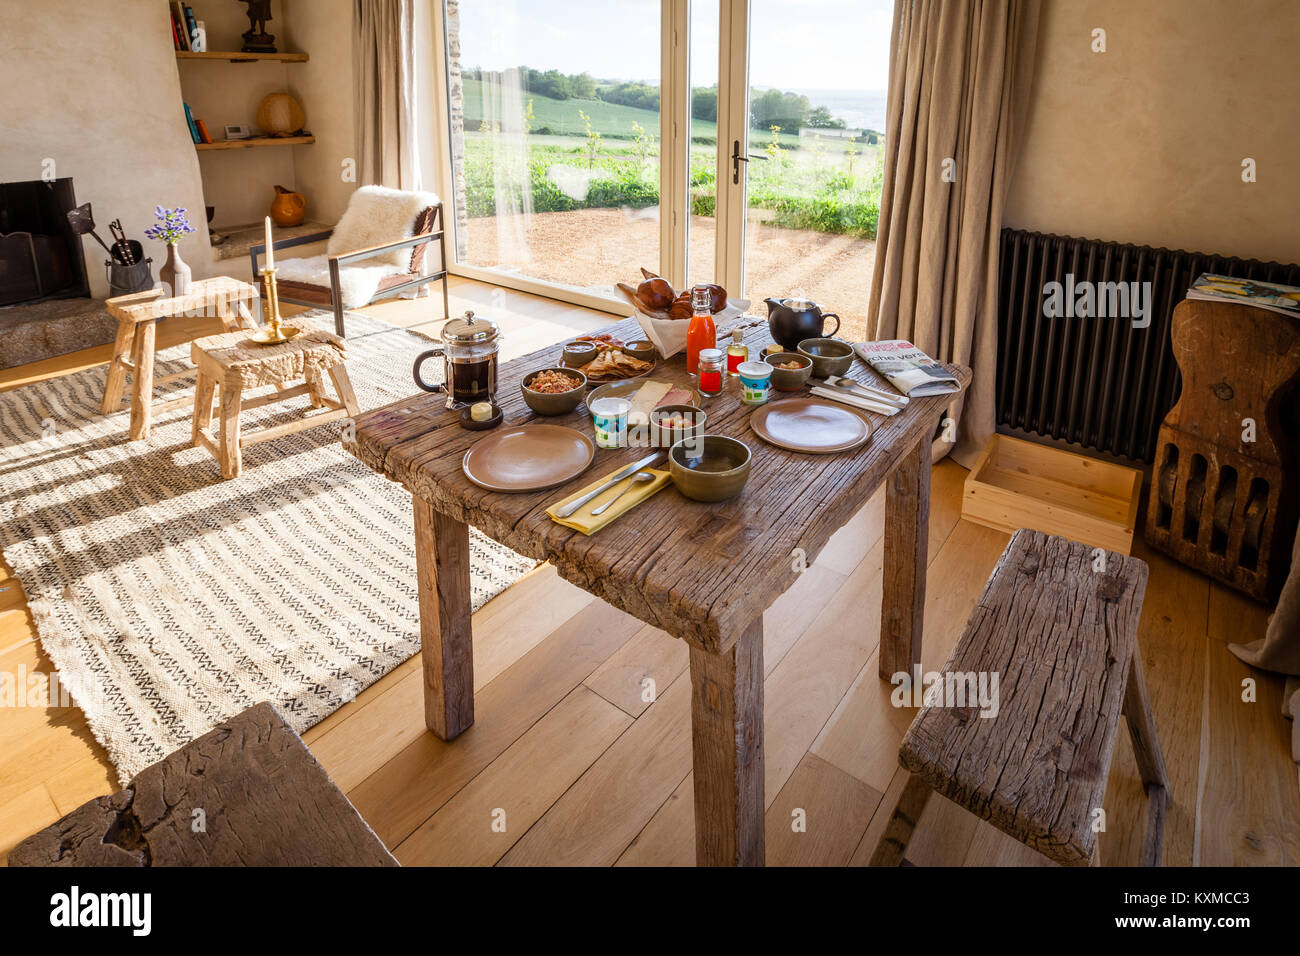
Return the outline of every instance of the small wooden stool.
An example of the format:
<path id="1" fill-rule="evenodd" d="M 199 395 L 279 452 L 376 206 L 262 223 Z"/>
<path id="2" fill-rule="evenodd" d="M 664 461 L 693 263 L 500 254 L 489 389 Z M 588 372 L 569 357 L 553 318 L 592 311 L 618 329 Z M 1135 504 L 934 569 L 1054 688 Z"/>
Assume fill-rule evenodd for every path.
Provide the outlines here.
<path id="1" fill-rule="evenodd" d="M 226 333 L 197 340 L 191 344 L 191 357 L 198 369 L 192 428 L 192 446 L 204 446 L 220 462 L 223 479 L 238 477 L 242 470 L 242 448 L 338 419 L 357 416 L 359 408 L 344 364 L 347 352 L 341 338 L 322 330 L 310 329 L 279 345 L 257 345 L 243 332 Z M 313 408 L 328 407 L 331 411 L 240 435 L 239 412 L 305 394 L 309 395 Z M 210 425 L 214 392 L 220 388 L 220 440 L 214 444 L 205 431 Z M 243 390 L 274 385 L 278 391 L 244 401 Z M 339 396 L 338 401 L 325 395 L 323 381 L 328 373 Z M 289 387 L 285 383 L 302 380 L 302 384 Z"/>
<path id="2" fill-rule="evenodd" d="M 8 856 L 8 866 L 154 867 L 159 866 L 398 866 L 394 858 L 284 720 L 268 702 L 251 707 L 139 773 L 124 790 L 90 801 L 16 846 Z"/>
<path id="3" fill-rule="evenodd" d="M 1142 852 L 1142 865 L 1160 864 L 1164 817 L 1170 786 L 1149 703 L 1135 634 L 1149 570 L 1144 561 L 1024 528 L 1014 533 L 945 667 L 944 675 L 999 674 L 996 716 L 981 717 L 978 703 L 922 707 L 903 739 L 899 761 L 911 774 L 872 859 L 872 865 L 897 866 L 932 790 L 939 793 L 1049 858 L 1068 865 L 1095 863 L 1097 810 L 1101 811 L 1120 718 L 1125 716 L 1148 800 L 1147 834 Z"/>
<path id="4" fill-rule="evenodd" d="M 101 414 L 111 414 L 121 407 L 126 375 L 129 370 L 133 377 L 129 436 L 131 440 L 144 439 L 150 435 L 152 413 L 185 404 L 187 397 L 155 405 L 151 402 L 153 386 L 195 375 L 193 368 L 156 378 L 153 371 L 156 340 L 156 322 L 160 319 L 185 315 L 212 316 L 228 331 L 256 326 L 250 309 L 258 302 L 259 294 L 255 286 L 229 277 L 215 277 L 192 283 L 189 291 L 183 296 L 164 298 L 162 288 L 108 299 L 105 307 L 119 323 L 101 405 Z"/>

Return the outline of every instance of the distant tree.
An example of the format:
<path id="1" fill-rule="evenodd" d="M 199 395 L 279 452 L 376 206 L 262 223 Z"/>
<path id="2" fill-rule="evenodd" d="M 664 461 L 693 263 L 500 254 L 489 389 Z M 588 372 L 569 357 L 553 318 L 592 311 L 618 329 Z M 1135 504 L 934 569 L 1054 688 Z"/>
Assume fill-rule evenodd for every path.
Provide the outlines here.
<path id="1" fill-rule="evenodd" d="M 696 88 L 691 91 L 692 115 L 694 119 L 711 122 L 717 122 L 717 103 L 718 93 L 716 85 L 708 88 Z"/>
<path id="2" fill-rule="evenodd" d="M 589 73 L 584 72 L 579 74 L 573 74 L 568 77 L 570 96 L 577 99 L 597 99 L 597 89 L 595 81 Z"/>
<path id="3" fill-rule="evenodd" d="M 527 88 L 538 95 L 560 100 L 571 98 L 572 94 L 571 86 L 569 77 L 554 69 L 543 72 L 532 69 L 527 69 Z"/>
<path id="4" fill-rule="evenodd" d="M 660 92 L 658 87 L 636 82 L 623 82 L 599 91 L 600 98 L 605 102 L 658 112 L 660 104 Z"/>
<path id="5" fill-rule="evenodd" d="M 751 128 L 769 128 L 773 125 L 780 125 L 784 130 L 795 131 L 808 125 L 808 118 L 811 111 L 811 104 L 807 97 L 799 94 L 772 89 L 763 91 L 751 90 L 750 103 Z"/>
<path id="6" fill-rule="evenodd" d="M 808 116 L 806 125 L 811 128 L 828 129 L 843 129 L 847 127 L 844 120 L 833 117 L 826 106 L 818 106 L 811 110 Z"/>

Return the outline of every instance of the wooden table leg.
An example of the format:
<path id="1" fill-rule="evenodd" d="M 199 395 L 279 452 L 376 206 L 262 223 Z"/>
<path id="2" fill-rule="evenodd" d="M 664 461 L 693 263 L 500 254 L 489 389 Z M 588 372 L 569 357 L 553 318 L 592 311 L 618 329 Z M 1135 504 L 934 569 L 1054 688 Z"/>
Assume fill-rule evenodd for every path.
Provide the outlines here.
<path id="1" fill-rule="evenodd" d="M 761 616 L 742 634 L 730 650 L 719 655 L 690 646 L 694 788 L 697 866 L 761 866 L 765 863 L 764 800 L 765 771 L 763 741 L 763 632 Z"/>
<path id="2" fill-rule="evenodd" d="M 156 323 L 152 321 L 137 322 L 133 347 L 133 391 L 130 418 L 130 440 L 146 439 L 150 433 L 153 391 L 154 383 L 153 379 Z"/>
<path id="3" fill-rule="evenodd" d="M 415 542 L 420 615 L 426 727 L 441 739 L 450 741 L 473 724 L 473 657 L 471 619 L 470 559 L 467 523 L 443 515 L 417 495 L 412 495 L 415 523 Z"/>
<path id="4" fill-rule="evenodd" d="M 329 373 L 339 396 L 340 401 L 349 415 L 354 418 L 360 414 L 359 406 L 345 365 L 339 364 L 330 367 Z"/>
<path id="5" fill-rule="evenodd" d="M 879 659 L 879 676 L 887 681 L 898 672 L 910 673 L 920 663 L 928 545 L 928 521 L 931 469 L 930 439 L 923 436 L 898 464 L 887 480 L 881 632 Z"/>
<path id="6" fill-rule="evenodd" d="M 230 479 L 239 477 L 242 472 L 242 456 L 240 444 L 240 417 L 242 402 L 242 389 L 237 381 L 233 383 L 227 380 L 220 383 L 220 421 L 219 436 L 220 464 L 223 478 Z"/>
<path id="7" fill-rule="evenodd" d="M 207 430 L 211 422 L 212 404 L 217 383 L 215 378 L 200 371 L 197 378 L 192 423 L 191 447 L 198 446 L 200 433 Z"/>
<path id="8" fill-rule="evenodd" d="M 104 393 L 101 404 L 101 414 L 110 414 L 120 409 L 127 368 L 131 357 L 135 336 L 136 324 L 134 320 L 119 319 L 113 354 L 108 370 Z"/>
<path id="9" fill-rule="evenodd" d="M 1129 729 L 1133 750 L 1148 801 L 1148 815 L 1140 862 L 1141 866 L 1159 866 L 1162 858 L 1163 834 L 1167 805 L 1171 795 L 1171 785 L 1156 730 L 1143 670 L 1140 649 L 1135 643 L 1122 708 Z"/>

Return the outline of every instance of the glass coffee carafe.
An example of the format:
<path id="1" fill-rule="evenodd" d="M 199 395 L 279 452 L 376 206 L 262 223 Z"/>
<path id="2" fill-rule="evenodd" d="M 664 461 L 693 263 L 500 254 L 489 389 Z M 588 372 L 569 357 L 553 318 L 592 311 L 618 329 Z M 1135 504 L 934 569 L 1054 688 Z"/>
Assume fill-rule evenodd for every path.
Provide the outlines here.
<path id="1" fill-rule="evenodd" d="M 498 354 L 501 337 L 498 325 L 489 319 L 476 317 L 472 311 L 467 311 L 463 317 L 447 320 L 441 334 L 442 346 L 422 353 L 414 360 L 413 373 L 415 384 L 425 391 L 447 393 L 447 409 L 483 401 L 492 402 L 496 387 Z M 421 365 L 431 357 L 442 357 L 444 361 L 444 384 L 428 384 L 421 377 Z"/>

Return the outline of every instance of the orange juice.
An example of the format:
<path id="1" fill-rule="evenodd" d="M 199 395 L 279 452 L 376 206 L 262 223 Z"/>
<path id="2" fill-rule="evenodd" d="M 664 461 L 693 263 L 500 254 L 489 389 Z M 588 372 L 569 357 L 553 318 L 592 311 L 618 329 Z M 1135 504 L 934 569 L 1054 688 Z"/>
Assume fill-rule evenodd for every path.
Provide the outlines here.
<path id="1" fill-rule="evenodd" d="M 691 301 L 693 314 L 687 332 L 687 372 L 692 375 L 698 374 L 700 350 L 716 348 L 716 330 L 710 307 L 710 296 L 707 288 L 697 286 L 692 291 Z"/>

